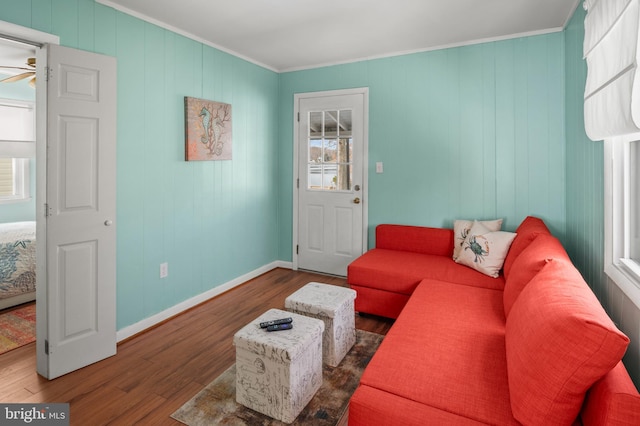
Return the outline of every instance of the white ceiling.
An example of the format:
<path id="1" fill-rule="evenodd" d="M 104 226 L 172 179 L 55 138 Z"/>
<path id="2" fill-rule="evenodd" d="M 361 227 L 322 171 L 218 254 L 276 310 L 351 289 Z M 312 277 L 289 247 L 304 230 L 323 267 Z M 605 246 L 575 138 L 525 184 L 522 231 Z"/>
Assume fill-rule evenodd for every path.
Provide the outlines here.
<path id="1" fill-rule="evenodd" d="M 99 2 L 200 41 L 275 71 L 281 72 L 467 44 L 558 31 L 564 27 L 580 0 L 389 0 L 325 0 L 321 2 L 308 0 L 96 0 Z M 0 40 L 0 65 L 24 66 L 26 58 L 34 55 L 33 47 Z M 1 73 L 16 74 L 5 69 Z"/>
<path id="2" fill-rule="evenodd" d="M 154 23 L 279 72 L 361 60 L 493 40 L 558 31 L 564 27 L 580 0 L 302 0 L 96 0 L 101 3 Z"/>

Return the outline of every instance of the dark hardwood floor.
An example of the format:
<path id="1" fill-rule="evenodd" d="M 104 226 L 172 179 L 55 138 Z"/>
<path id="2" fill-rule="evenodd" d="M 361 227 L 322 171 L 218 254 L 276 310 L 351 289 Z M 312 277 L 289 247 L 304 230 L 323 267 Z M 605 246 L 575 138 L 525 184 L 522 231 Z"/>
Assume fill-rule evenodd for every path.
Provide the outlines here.
<path id="1" fill-rule="evenodd" d="M 346 279 L 284 269 L 276 269 L 210 300 L 151 329 L 119 344 L 117 355 L 49 382 L 36 373 L 35 342 L 0 356 L 0 402 L 45 403 L 70 402 L 71 425 L 177 425 L 182 424 L 168 417 L 176 410 L 231 365 L 235 362 L 235 349 L 232 343 L 235 332 L 269 308 L 283 309 L 285 297 L 309 282 L 314 281 L 346 286 Z M 356 328 L 383 334 L 393 325 L 391 320 L 370 316 L 356 316 Z M 346 425 L 346 417 L 340 423 Z"/>

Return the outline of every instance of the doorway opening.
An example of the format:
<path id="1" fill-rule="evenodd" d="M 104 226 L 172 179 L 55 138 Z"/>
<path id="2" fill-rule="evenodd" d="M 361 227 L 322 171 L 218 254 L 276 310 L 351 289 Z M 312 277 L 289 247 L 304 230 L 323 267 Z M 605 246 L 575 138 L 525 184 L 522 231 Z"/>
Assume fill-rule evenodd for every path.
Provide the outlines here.
<path id="1" fill-rule="evenodd" d="M 117 62 L 115 57 L 59 46 L 59 37 L 0 21 L 0 37 L 35 46 L 36 72 L 36 209 L 36 308 L 38 320 L 36 326 L 36 361 L 38 373 L 49 380 L 116 354 L 115 283 L 115 252 L 116 238 L 115 215 L 116 87 Z"/>
<path id="2" fill-rule="evenodd" d="M 35 89 L 29 87 L 33 92 L 35 108 L 35 160 L 30 160 L 34 163 L 29 175 L 32 180 L 30 184 L 33 191 L 30 195 L 33 205 L 32 211 L 35 217 L 36 227 L 36 300 L 46 301 L 47 282 L 46 275 L 46 259 L 44 255 L 46 247 L 46 222 L 40 219 L 44 216 L 37 206 L 43 206 L 46 198 L 46 142 L 46 99 L 46 83 L 44 78 L 44 68 L 47 62 L 46 51 L 43 47 L 47 44 L 59 45 L 59 37 L 54 35 L 6 22 L 0 20 L 0 38 L 7 44 L 11 42 L 22 49 L 29 50 L 32 56 L 27 55 L 23 58 L 35 57 L 37 66 L 35 67 L 37 82 L 30 77 L 22 79 L 36 84 Z M 37 318 L 39 319 L 36 324 L 36 353 L 37 371 L 42 371 L 47 358 L 39 355 L 44 354 L 44 340 L 38 337 L 46 335 L 47 325 L 47 316 L 46 303 L 36 303 Z M 13 88 L 18 87 L 13 83 L 7 83 Z"/>
<path id="3" fill-rule="evenodd" d="M 36 273 L 36 128 L 35 119 L 36 113 L 35 66 L 36 46 L 0 37 L 0 322 L 2 326 L 0 333 L 6 345 L 5 350 L 12 350 L 35 341 L 36 333 L 35 326 Z"/>

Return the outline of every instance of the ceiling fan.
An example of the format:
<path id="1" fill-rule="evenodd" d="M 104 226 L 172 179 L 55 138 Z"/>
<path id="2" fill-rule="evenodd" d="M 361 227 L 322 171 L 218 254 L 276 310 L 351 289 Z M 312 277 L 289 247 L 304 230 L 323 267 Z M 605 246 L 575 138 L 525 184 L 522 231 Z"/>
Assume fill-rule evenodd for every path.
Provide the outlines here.
<path id="1" fill-rule="evenodd" d="M 28 84 L 35 89 L 36 76 L 36 58 L 28 58 L 26 63 L 27 67 L 4 66 L 0 65 L 0 68 L 7 69 L 21 70 L 25 72 L 0 80 L 0 83 L 4 82 L 7 83 L 12 82 L 16 82 L 27 78 L 31 78 Z"/>

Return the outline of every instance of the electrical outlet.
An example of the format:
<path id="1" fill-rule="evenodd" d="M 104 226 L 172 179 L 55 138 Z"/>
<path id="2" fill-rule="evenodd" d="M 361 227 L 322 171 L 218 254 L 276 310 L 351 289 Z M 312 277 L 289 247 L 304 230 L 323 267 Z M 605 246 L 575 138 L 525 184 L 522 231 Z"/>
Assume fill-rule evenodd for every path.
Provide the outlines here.
<path id="1" fill-rule="evenodd" d="M 168 263 L 166 262 L 160 264 L 160 278 L 166 278 L 168 275 Z"/>

